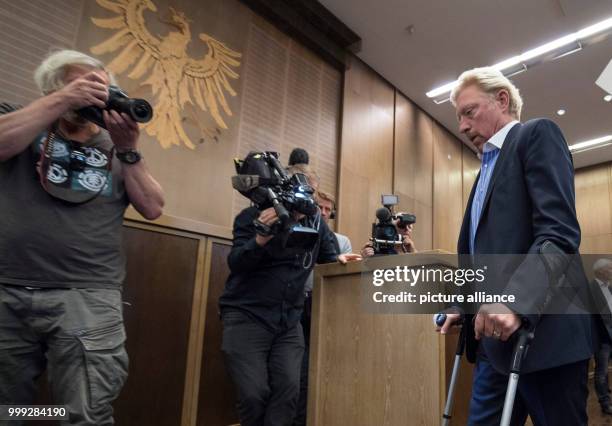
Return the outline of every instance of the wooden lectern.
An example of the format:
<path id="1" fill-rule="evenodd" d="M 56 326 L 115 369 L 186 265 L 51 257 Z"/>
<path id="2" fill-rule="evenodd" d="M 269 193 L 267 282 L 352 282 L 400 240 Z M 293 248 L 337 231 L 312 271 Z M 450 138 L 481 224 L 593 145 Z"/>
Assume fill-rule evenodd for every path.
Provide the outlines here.
<path id="1" fill-rule="evenodd" d="M 451 344 L 450 353 L 454 354 L 456 338 L 448 342 L 434 330 L 432 314 L 371 314 L 363 308 L 360 288 L 363 273 L 367 275 L 374 269 L 391 268 L 397 261 L 396 256 L 383 256 L 369 259 L 366 268 L 362 261 L 345 265 L 333 264 L 316 266 L 312 316 L 308 408 L 308 426 L 376 426 L 439 425 L 445 401 L 448 368 L 446 346 Z M 456 258 L 442 251 L 433 251 L 416 255 L 403 255 L 402 264 L 416 267 L 431 266 L 456 267 Z"/>

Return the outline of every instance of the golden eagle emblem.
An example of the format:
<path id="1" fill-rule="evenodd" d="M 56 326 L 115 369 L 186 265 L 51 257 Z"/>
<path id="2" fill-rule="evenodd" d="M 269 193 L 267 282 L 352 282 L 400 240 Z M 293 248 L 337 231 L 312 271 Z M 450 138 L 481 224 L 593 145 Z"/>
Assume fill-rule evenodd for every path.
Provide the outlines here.
<path id="1" fill-rule="evenodd" d="M 163 148 L 183 144 L 192 149 L 196 148 L 183 129 L 184 119 L 181 114 L 186 105 L 190 104 L 210 113 L 219 128 L 213 129 L 202 128 L 198 120 L 194 120 L 206 137 L 213 137 L 221 129 L 228 128 L 222 116 L 222 111 L 228 116 L 233 116 L 225 96 L 226 91 L 231 96 L 237 95 L 230 83 L 229 79 L 237 79 L 238 75 L 233 69 L 240 65 L 239 59 L 242 55 L 207 34 L 201 33 L 198 37 L 207 45 L 208 53 L 201 59 L 192 59 L 187 53 L 187 47 L 191 40 L 189 21 L 183 13 L 170 8 L 170 20 L 165 22 L 178 31 L 172 31 L 160 39 L 151 34 L 146 27 L 143 15 L 144 10 L 158 11 L 152 0 L 97 0 L 98 5 L 119 15 L 106 19 L 92 18 L 93 23 L 102 28 L 117 30 L 115 34 L 101 43 L 91 48 L 92 53 L 99 55 L 115 52 L 119 52 L 107 67 L 116 74 L 121 74 L 132 68 L 127 77 L 137 80 L 150 71 L 150 75 L 142 84 L 151 86 L 156 102 L 154 119 L 144 126 L 147 133 L 157 138 Z"/>

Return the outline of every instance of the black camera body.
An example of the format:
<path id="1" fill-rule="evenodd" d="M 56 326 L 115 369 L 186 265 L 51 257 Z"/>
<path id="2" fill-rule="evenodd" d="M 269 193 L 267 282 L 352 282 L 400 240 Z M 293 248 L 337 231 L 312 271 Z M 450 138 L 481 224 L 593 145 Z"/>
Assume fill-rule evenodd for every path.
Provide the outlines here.
<path id="1" fill-rule="evenodd" d="M 306 176 L 300 173 L 289 176 L 278 160 L 278 152 L 250 152 L 244 160 L 234 160 L 236 170 L 238 174 L 232 177 L 232 186 L 243 195 L 252 201 L 258 210 L 263 210 L 270 207 L 274 208 L 280 220 L 271 226 L 267 226 L 255 220 L 256 231 L 261 234 L 280 236 L 282 247 L 306 251 L 313 249 L 318 239 L 318 231 L 314 228 L 302 226 L 293 219 L 292 213 L 297 212 L 309 217 L 315 216 L 319 210 L 314 198 L 314 190 L 308 183 Z"/>
<path id="2" fill-rule="evenodd" d="M 118 87 L 112 85 L 108 87 L 109 94 L 106 107 L 102 109 L 95 106 L 90 106 L 82 108 L 76 111 L 81 117 L 94 123 L 103 128 L 106 128 L 103 118 L 103 111 L 115 110 L 119 113 L 123 112 L 130 116 L 134 121 L 144 123 L 150 121 L 153 116 L 153 108 L 145 99 L 129 98 L 127 94 Z"/>
<path id="3" fill-rule="evenodd" d="M 376 211 L 377 222 L 372 224 L 372 234 L 371 240 L 375 255 L 380 255 L 397 254 L 396 246 L 403 244 L 403 237 L 398 233 L 397 228 L 405 228 L 416 222 L 416 216 L 412 214 L 393 215 L 393 207 L 399 203 L 398 196 L 392 195 L 382 195 L 382 202 L 383 206 Z M 397 220 L 396 224 L 392 221 Z"/>

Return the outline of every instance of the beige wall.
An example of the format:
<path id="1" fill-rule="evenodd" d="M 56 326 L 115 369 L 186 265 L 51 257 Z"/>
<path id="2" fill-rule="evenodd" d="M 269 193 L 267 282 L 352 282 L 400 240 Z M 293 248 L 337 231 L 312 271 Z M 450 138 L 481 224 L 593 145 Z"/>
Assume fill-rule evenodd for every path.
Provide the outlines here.
<path id="1" fill-rule="evenodd" d="M 431 118 L 399 92 L 396 92 L 394 162 L 394 193 L 398 195 L 400 200 L 398 211 L 404 210 L 415 214 L 417 218 L 413 234 L 416 246 L 420 249 L 433 249 L 433 184 L 433 124 Z"/>
<path id="2" fill-rule="evenodd" d="M 412 102 L 359 60 L 354 58 L 346 72 L 344 88 L 340 164 L 339 207 L 338 230 L 351 238 L 355 249 L 363 245 L 371 235 L 371 225 L 375 218 L 375 210 L 380 206 L 380 194 L 385 193 L 399 194 L 400 204 L 395 211 L 406 210 L 417 215 L 414 233 L 414 241 L 418 249 L 442 249 L 455 252 L 463 212 L 479 163 L 475 155 L 456 138 Z"/>
<path id="3" fill-rule="evenodd" d="M 393 175 L 394 89 L 358 60 L 354 58 L 345 74 L 340 164 L 338 211 L 338 231 L 349 236 L 355 249 L 369 238 L 371 231 L 370 225 L 376 208 L 380 207 L 380 193 L 392 193 Z"/>

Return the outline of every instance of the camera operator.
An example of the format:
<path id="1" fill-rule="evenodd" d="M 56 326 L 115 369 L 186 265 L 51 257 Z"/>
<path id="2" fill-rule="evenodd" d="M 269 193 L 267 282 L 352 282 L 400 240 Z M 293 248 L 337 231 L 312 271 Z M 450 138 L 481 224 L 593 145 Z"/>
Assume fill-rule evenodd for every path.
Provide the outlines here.
<path id="1" fill-rule="evenodd" d="M 312 250 L 299 252 L 287 251 L 282 247 L 282 238 L 277 235 L 263 235 L 257 231 L 254 221 L 269 227 L 279 220 L 274 208 L 267 208 L 260 212 L 256 207 L 248 207 L 235 218 L 233 230 L 234 239 L 228 262 L 231 272 L 219 302 L 223 324 L 223 341 L 222 346 L 228 371 L 237 389 L 240 422 L 242 426 L 265 425 L 290 425 L 295 416 L 300 380 L 300 369 L 304 348 L 304 336 L 300 322 L 304 301 L 304 284 L 316 262 L 321 263 L 338 261 L 342 263 L 360 259 L 359 255 L 337 254 L 334 242 L 334 236 L 318 213 L 310 217 L 293 211 L 293 219 L 309 227 L 318 222 L 318 240 Z M 266 227 L 257 226 L 258 231 Z"/>
<path id="2" fill-rule="evenodd" d="M 117 397 L 127 377 L 128 358 L 125 348 L 121 288 L 125 273 L 121 244 L 123 214 L 130 202 L 147 220 L 160 216 L 164 202 L 162 189 L 147 170 L 137 151 L 139 132 L 137 124 L 127 115 L 104 111 L 105 130 L 77 115 L 74 110 L 89 106 L 104 108 L 108 98 L 109 75 L 100 61 L 77 51 L 62 50 L 49 55 L 36 70 L 35 80 L 43 96 L 22 108 L 7 104 L 0 104 L 0 201 L 3 215 L 0 225 L 0 405 L 31 405 L 36 394 L 35 381 L 47 367 L 54 403 L 67 406 L 70 425 L 97 425 L 113 423 L 112 401 Z M 49 157 L 59 165 L 60 158 L 71 158 L 76 150 L 87 167 L 80 169 L 44 169 L 41 144 L 51 138 L 55 139 Z M 58 199 L 51 195 L 52 187 L 62 185 L 60 177 L 69 183 L 61 189 L 67 198 Z M 100 189 L 90 187 L 96 180 L 85 181 L 83 175 L 100 177 Z M 88 199 L 72 204 L 69 197 L 84 194 Z M 110 155 L 117 151 L 118 161 Z"/>
<path id="3" fill-rule="evenodd" d="M 396 217 L 392 222 L 396 228 L 398 234 L 402 239 L 402 244 L 396 244 L 394 247 L 396 254 L 409 253 L 416 253 L 417 250 L 412 239 L 413 224 L 401 224 L 399 217 L 409 213 L 405 212 L 399 212 Z M 362 247 L 361 254 L 363 258 L 375 256 L 375 251 L 372 242 L 369 241 Z"/>

